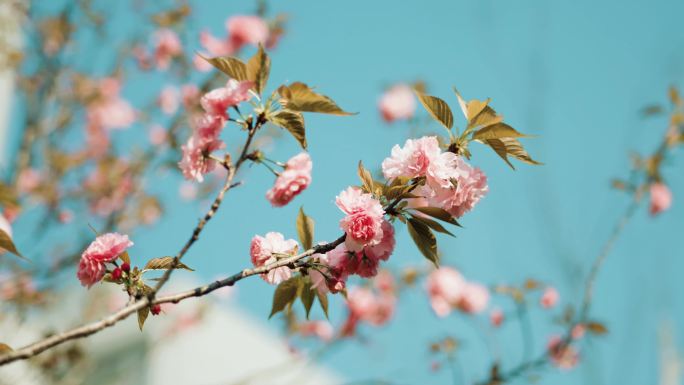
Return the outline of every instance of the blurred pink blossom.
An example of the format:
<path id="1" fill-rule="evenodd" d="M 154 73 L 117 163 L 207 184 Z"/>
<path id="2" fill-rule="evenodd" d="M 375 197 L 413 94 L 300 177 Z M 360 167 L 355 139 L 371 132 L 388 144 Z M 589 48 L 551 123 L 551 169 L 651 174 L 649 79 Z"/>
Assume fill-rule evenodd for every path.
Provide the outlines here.
<path id="1" fill-rule="evenodd" d="M 184 106 L 189 109 L 197 105 L 200 93 L 199 88 L 194 84 L 186 84 L 181 87 L 182 102 Z"/>
<path id="2" fill-rule="evenodd" d="M 312 336 L 316 337 L 325 342 L 328 342 L 332 340 L 334 332 L 332 325 L 326 321 L 315 320 L 317 321 L 306 321 L 299 324 L 299 330 L 301 335 L 306 336 Z"/>
<path id="3" fill-rule="evenodd" d="M 154 42 L 155 46 L 154 53 L 154 58 L 157 68 L 164 70 L 168 69 L 173 58 L 182 55 L 182 44 L 177 34 L 173 31 L 169 29 L 160 29 L 154 33 Z"/>
<path id="4" fill-rule="evenodd" d="M 556 305 L 560 298 L 558 291 L 554 287 L 548 286 L 544 291 L 540 299 L 540 305 L 544 308 L 551 308 Z"/>
<path id="5" fill-rule="evenodd" d="M 650 185 L 650 213 L 654 216 L 669 209 L 672 203 L 672 196 L 671 192 L 668 187 L 664 183 L 657 182 Z"/>
<path id="6" fill-rule="evenodd" d="M 157 124 L 150 126 L 149 137 L 150 143 L 155 146 L 161 146 L 167 141 L 168 137 L 167 130 L 163 127 Z"/>
<path id="7" fill-rule="evenodd" d="M 467 283 L 460 273 L 456 270 L 449 267 L 443 266 L 430 273 L 427 279 L 427 289 L 431 305 L 435 313 L 440 317 L 445 317 L 450 313 L 453 306 L 458 302 L 466 287 Z"/>
<path id="8" fill-rule="evenodd" d="M 479 313 L 485 310 L 489 301 L 489 292 L 486 286 L 477 283 L 467 282 L 463 289 L 460 297 L 457 303 L 457 307 L 461 310 L 466 313 L 474 314 Z"/>
<path id="9" fill-rule="evenodd" d="M 548 353 L 552 364 L 558 368 L 568 370 L 573 368 L 579 363 L 579 354 L 576 349 L 564 342 L 560 336 L 551 336 L 547 345 Z"/>
<path id="10" fill-rule="evenodd" d="M 416 101 L 412 89 L 408 85 L 400 84 L 392 87 L 383 94 L 378 103 L 378 107 L 384 120 L 390 123 L 397 120 L 407 120 L 413 117 L 416 107 Z"/>
<path id="11" fill-rule="evenodd" d="M 39 186 L 41 182 L 43 177 L 41 172 L 33 168 L 28 168 L 22 170 L 19 174 L 17 180 L 17 188 L 20 193 L 25 194 L 30 192 L 34 190 Z"/>
<path id="12" fill-rule="evenodd" d="M 503 322 L 505 317 L 503 311 L 498 308 L 494 308 L 490 313 L 490 321 L 492 325 L 492 326 L 497 327 L 501 326 Z"/>
<path id="13" fill-rule="evenodd" d="M 355 287 L 348 290 L 347 300 L 347 304 L 349 308 L 349 314 L 345 323 L 342 327 L 342 335 L 349 336 L 354 335 L 358 322 L 363 321 L 375 326 L 381 326 L 389 321 L 394 314 L 396 299 L 393 295 L 381 294 L 377 295 L 367 288 Z"/>
<path id="14" fill-rule="evenodd" d="M 165 114 L 170 115 L 174 114 L 177 110 L 179 106 L 180 102 L 180 93 L 178 88 L 174 86 L 165 86 L 160 93 L 159 97 L 157 102 L 160 108 Z"/>
<path id="15" fill-rule="evenodd" d="M 232 49 L 231 52 L 235 52 L 242 48 L 242 46 L 249 44 L 255 46 L 259 44 L 266 44 L 269 36 L 269 28 L 266 22 L 261 17 L 249 15 L 237 15 L 229 18 L 226 22 L 226 26 L 229 37 L 229 43 Z"/>

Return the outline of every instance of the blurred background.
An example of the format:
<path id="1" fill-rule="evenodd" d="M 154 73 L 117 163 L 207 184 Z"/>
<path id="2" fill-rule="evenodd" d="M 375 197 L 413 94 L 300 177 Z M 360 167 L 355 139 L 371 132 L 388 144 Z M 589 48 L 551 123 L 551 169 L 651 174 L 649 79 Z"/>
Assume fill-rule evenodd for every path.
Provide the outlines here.
<path id="1" fill-rule="evenodd" d="M 120 94 L 137 111 L 154 105 L 162 89 L 196 83 L 199 86 L 211 75 L 192 65 L 196 52 L 206 52 L 200 41 L 202 31 L 225 36 L 225 21 L 231 16 L 260 13 L 282 24 L 282 38 L 268 51 L 272 59 L 271 87 L 290 81 L 304 81 L 331 97 L 355 117 L 307 116 L 307 135 L 313 164 L 313 184 L 285 208 L 273 208 L 264 196 L 274 177 L 263 168 L 252 166 L 238 177 L 245 184 L 230 193 L 219 213 L 184 260 L 196 272 L 179 271 L 168 290 L 188 288 L 235 272 L 250 265 L 248 244 L 254 235 L 279 230 L 286 238 L 296 238 L 295 219 L 300 205 L 316 220 L 317 241 L 338 238 L 340 216 L 333 199 L 342 189 L 357 183 L 356 166 L 360 159 L 375 172 L 395 144 L 429 132 L 443 135 L 443 130 L 421 110 L 408 122 L 384 122 L 377 102 L 388 86 L 422 82 L 428 91 L 456 106 L 453 85 L 468 99 L 486 99 L 519 131 L 536 136 L 524 142 L 529 153 L 544 166 L 533 166 L 515 162 L 516 170 L 505 165 L 490 149 L 473 144 L 471 162 L 488 174 L 490 193 L 464 218 L 455 238 L 438 237 L 443 264 L 457 268 L 467 277 L 488 284 L 519 284 L 531 277 L 559 289 L 561 306 L 541 311 L 533 296 L 528 314 L 532 337 L 529 348 L 535 357 L 545 351 L 548 335 L 564 331 L 554 320 L 567 305 L 579 305 L 589 267 L 633 197 L 611 188 L 611 179 L 628 177 L 632 166 L 630 153 L 648 154 L 655 150 L 670 125 L 670 115 L 644 113 L 645 106 L 669 106 L 668 88 L 684 81 L 684 34 L 681 25 L 684 3 L 676 1 L 543 1 L 299 2 L 218 1 L 51 1 L 0 5 L 3 41 L 6 47 L 17 47 L 24 61 L 0 76 L 1 165 L 9 180 L 15 181 L 25 130 L 37 118 L 41 127 L 60 126 L 60 117 L 69 115 L 63 134 L 46 140 L 34 164 L 57 163 L 46 148 L 61 146 L 65 154 L 88 145 L 84 140 L 85 119 L 40 86 L 52 78 L 59 88 L 63 68 L 95 78 L 122 74 Z M 256 278 L 244 281 L 207 299 L 191 300 L 149 320 L 141 334 L 132 319 L 79 343 L 90 362 L 84 366 L 66 365 L 59 380 L 44 375 L 29 360 L 0 369 L 0 383 L 89 383 L 89 384 L 386 383 L 388 384 L 469 383 L 487 379 L 495 349 L 500 355 L 502 368 L 514 367 L 522 358 L 525 343 L 516 321 L 490 328 L 488 314 L 436 318 L 421 281 L 401 293 L 393 318 L 383 327 L 362 326 L 357 336 L 330 344 L 288 333 L 278 315 L 268 321 L 273 287 Z M 684 207 L 677 198 L 684 192 L 681 151 L 664 161 L 662 175 L 675 199 L 670 210 L 652 218 L 644 204 L 628 224 L 597 279 L 592 310 L 593 319 L 600 320 L 610 331 L 581 345 L 580 365 L 568 372 L 549 366 L 512 382 L 541 384 L 681 384 L 684 346 L 684 247 L 679 238 L 684 230 Z M 89 226 L 127 231 L 136 245 L 130 251 L 133 260 L 175 254 L 207 208 L 217 184 L 186 182 L 174 168 L 180 158 L 176 149 L 163 156 L 161 146 L 148 145 L 153 126 L 171 131 L 184 107 L 170 115 L 157 108 L 141 114 L 124 130 L 114 132 L 111 143 L 112 154 L 125 154 L 132 164 L 144 155 L 146 171 L 136 186 L 144 186 L 145 194 L 138 193 L 140 212 L 152 215 L 144 197 L 153 197 L 159 220 L 144 221 L 145 215 L 111 220 L 73 202 L 55 210 L 46 192 L 40 199 L 22 201 L 21 214 L 12 225 L 15 244 L 33 261 L 31 264 L 14 259 L 7 271 L 26 271 L 67 259 L 56 258 L 79 252 Z M 48 330 L 59 330 L 97 318 L 113 305 L 101 299 L 126 295 L 99 287 L 85 293 L 74 277 L 75 264 L 41 276 L 33 283 L 47 290 L 38 309 L 13 307 L 0 316 L 0 339 L 12 346 L 24 346 Z M 183 58 L 166 71 L 143 70 L 132 56 L 135 46 L 147 43 L 160 26 L 151 16 L 188 5 L 181 27 L 173 24 L 181 39 Z M 67 20 L 74 25 L 68 41 L 57 55 L 36 54 L 46 52 L 37 39 L 39 21 L 75 8 Z M 403 228 L 397 232 L 397 247 L 386 267 L 397 274 L 407 267 L 428 267 Z M 274 129 L 261 143 L 269 158 L 284 161 L 299 152 L 298 143 Z M 459 341 L 455 358 L 449 366 L 430 350 L 430 344 L 449 335 Z M 346 319 L 344 298 L 331 296 L 330 323 L 337 329 Z M 99 298 L 99 309 L 77 316 L 84 304 Z M 508 300 L 493 296 L 491 307 L 512 308 Z M 175 134 L 184 142 L 188 131 L 180 127 Z M 37 129 L 33 140 L 39 141 L 49 135 Z M 230 149 L 239 145 L 237 134 L 227 142 Z M 79 177 L 63 177 L 78 187 Z M 311 319 L 325 319 L 316 308 Z M 164 151 L 178 144 L 169 139 Z M 59 220 L 60 215 L 72 215 L 69 221 Z M 99 25 L 88 17 L 103 17 Z M 255 47 L 245 47 L 247 58 Z"/>

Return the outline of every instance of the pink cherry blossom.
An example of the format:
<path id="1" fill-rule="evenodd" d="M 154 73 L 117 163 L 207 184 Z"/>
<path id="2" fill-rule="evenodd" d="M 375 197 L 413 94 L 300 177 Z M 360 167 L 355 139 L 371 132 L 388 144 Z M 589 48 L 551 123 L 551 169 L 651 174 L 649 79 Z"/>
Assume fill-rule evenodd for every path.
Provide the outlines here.
<path id="1" fill-rule="evenodd" d="M 182 44 L 177 34 L 173 31 L 169 29 L 163 29 L 156 31 L 154 37 L 155 43 L 154 56 L 154 60 L 158 68 L 164 70 L 168 69 L 172 59 L 182 54 Z"/>
<path id="2" fill-rule="evenodd" d="M 165 114 L 170 115 L 174 114 L 177 110 L 179 106 L 180 102 L 180 93 L 177 87 L 171 86 L 167 86 L 162 89 L 157 102 L 160 108 Z"/>
<path id="3" fill-rule="evenodd" d="M 501 326 L 503 322 L 505 317 L 503 312 L 501 309 L 497 308 L 493 309 L 490 313 L 490 321 L 492 325 L 492 326 L 497 327 Z"/>
<path id="4" fill-rule="evenodd" d="M 208 114 L 221 116 L 227 118 L 226 110 L 230 107 L 235 106 L 242 102 L 250 99 L 252 95 L 248 92 L 254 85 L 254 83 L 250 81 L 242 81 L 240 82 L 230 78 L 225 87 L 215 89 L 206 94 L 202 97 L 200 102 L 203 108 Z"/>
<path id="5" fill-rule="evenodd" d="M 452 268 L 443 266 L 431 272 L 427 279 L 427 289 L 431 305 L 435 313 L 440 317 L 444 317 L 448 315 L 453 307 L 458 303 L 467 285 L 467 283 L 459 272 Z"/>
<path id="6" fill-rule="evenodd" d="M 672 203 L 672 196 L 671 192 L 668 187 L 664 183 L 657 182 L 650 185 L 650 213 L 654 216 L 669 209 Z"/>
<path id="7" fill-rule="evenodd" d="M 281 207 L 286 205 L 296 196 L 306 189 L 311 182 L 312 161 L 310 157 L 307 153 L 303 152 L 289 159 L 285 166 L 285 170 L 276 178 L 274 185 L 271 189 L 266 192 L 266 197 L 274 207 Z"/>
<path id="8" fill-rule="evenodd" d="M 77 276 L 83 286 L 90 287 L 101 280 L 106 271 L 105 263 L 111 262 L 133 244 L 129 239 L 127 235 L 123 235 L 118 233 L 109 233 L 99 236 L 93 241 L 83 253 L 80 260 Z"/>
<path id="9" fill-rule="evenodd" d="M 465 313 L 476 314 L 485 310 L 488 304 L 489 298 L 489 292 L 486 286 L 477 283 L 467 282 L 463 288 L 460 297 L 457 302 L 457 307 Z"/>
<path id="10" fill-rule="evenodd" d="M 101 280 L 105 274 L 106 268 L 104 264 L 95 260 L 87 258 L 81 258 L 79 264 L 77 273 L 77 277 L 83 286 L 89 288 L 93 285 Z"/>
<path id="11" fill-rule="evenodd" d="M 296 241 L 292 239 L 285 240 L 283 234 L 276 232 L 269 232 L 264 237 L 257 235 L 253 237 L 250 247 L 250 254 L 253 265 L 257 267 L 273 263 L 285 255 L 295 255 L 298 249 L 298 245 Z M 292 273 L 288 267 L 284 266 L 272 270 L 265 274 L 261 275 L 264 280 L 272 284 L 277 284 L 290 278 Z"/>
<path id="12" fill-rule="evenodd" d="M 545 308 L 550 308 L 554 307 L 557 303 L 560 297 L 558 291 L 553 287 L 547 287 L 544 291 L 540 299 L 540 305 Z"/>
<path id="13" fill-rule="evenodd" d="M 325 321 L 307 321 L 299 324 L 299 330 L 302 336 L 314 336 L 325 342 L 329 342 L 333 337 L 334 331 L 332 326 L 329 322 Z"/>
<path id="14" fill-rule="evenodd" d="M 97 237 L 87 248 L 82 255 L 82 258 L 87 258 L 104 263 L 113 261 L 115 259 L 129 247 L 133 246 L 133 242 L 130 241 L 127 235 L 123 235 L 118 233 L 107 233 Z"/>
<path id="15" fill-rule="evenodd" d="M 194 120 L 194 132 L 201 140 L 206 141 L 212 141 L 218 139 L 219 136 L 225 124 L 225 120 L 223 117 L 215 115 L 204 114 Z"/>
<path id="16" fill-rule="evenodd" d="M 218 137 L 222 129 L 225 122 L 222 117 L 208 115 L 204 115 L 196 121 L 195 133 L 191 136 L 186 144 L 181 147 L 183 156 L 179 164 L 185 178 L 191 180 L 202 182 L 205 174 L 212 171 L 216 168 L 217 162 L 207 156 L 214 151 L 224 148 L 225 144 Z"/>
<path id="17" fill-rule="evenodd" d="M 394 251 L 395 243 L 395 232 L 392 224 L 388 221 L 383 219 L 381 224 L 382 236 L 379 243 L 375 245 L 371 245 L 364 247 L 363 252 L 370 259 L 378 261 L 381 260 L 386 261 Z"/>
<path id="18" fill-rule="evenodd" d="M 233 53 L 242 48 L 244 45 L 248 44 L 256 46 L 260 43 L 265 44 L 269 37 L 269 28 L 266 22 L 261 18 L 257 16 L 245 15 L 238 15 L 230 18 L 225 22 L 229 37 L 229 43 Z"/>
<path id="19" fill-rule="evenodd" d="M 347 216 L 340 221 L 340 226 L 347 235 L 345 241 L 347 248 L 352 251 L 358 251 L 362 250 L 364 246 L 371 246 L 379 244 L 383 237 L 382 225 L 384 213 L 382 206 L 378 200 L 374 198 L 371 194 L 362 192 L 359 188 L 353 187 L 349 187 L 338 195 L 336 199 L 336 204 Z"/>
<path id="20" fill-rule="evenodd" d="M 317 290 L 320 294 L 324 294 L 329 292 L 325 275 L 320 271 L 316 269 L 310 269 L 308 272 L 312 283 L 312 287 Z M 325 254 L 313 254 L 312 259 L 323 265 L 328 265 L 328 256 Z"/>
<path id="21" fill-rule="evenodd" d="M 412 88 L 404 84 L 400 84 L 392 87 L 383 94 L 378 103 L 378 107 L 384 120 L 390 123 L 397 120 L 407 120 L 413 117 L 416 107 L 416 101 Z"/>
<path id="22" fill-rule="evenodd" d="M 436 161 L 431 163 L 427 180 L 432 192 L 426 197 L 430 205 L 441 207 L 455 217 L 460 217 L 473 208 L 488 191 L 487 179 L 482 171 L 469 165 L 460 157 L 450 153 L 444 153 Z"/>
<path id="23" fill-rule="evenodd" d="M 437 138 L 432 136 L 415 139 L 408 139 L 402 148 L 396 145 L 392 148 L 391 155 L 382 162 L 382 170 L 385 178 L 389 179 L 402 176 L 412 178 L 425 176 L 431 161 L 439 156 L 441 152 Z"/>
<path id="24" fill-rule="evenodd" d="M 573 368 L 579 363 L 579 354 L 575 348 L 565 343 L 560 336 L 551 336 L 547 345 L 548 353 L 552 364 L 558 368 L 568 370 Z"/>

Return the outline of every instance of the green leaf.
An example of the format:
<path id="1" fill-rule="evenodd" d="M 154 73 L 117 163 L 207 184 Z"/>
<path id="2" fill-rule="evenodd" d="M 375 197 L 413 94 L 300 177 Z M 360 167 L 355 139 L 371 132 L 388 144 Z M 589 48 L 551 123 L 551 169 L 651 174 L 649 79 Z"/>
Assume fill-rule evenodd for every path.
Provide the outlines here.
<path id="1" fill-rule="evenodd" d="M 363 187 L 366 192 L 374 193 L 374 181 L 371 174 L 363 165 L 361 161 L 359 161 L 358 168 L 357 172 L 360 179 Z"/>
<path id="2" fill-rule="evenodd" d="M 230 77 L 234 79 L 239 81 L 243 81 L 248 80 L 247 69 L 247 65 L 238 58 L 230 57 L 223 57 L 207 58 L 200 55 L 202 58 L 211 64 L 216 68 Z"/>
<path id="3" fill-rule="evenodd" d="M 140 331 L 144 330 L 143 329 L 144 324 L 149 315 L 150 310 L 149 306 L 147 306 L 137 311 L 137 315 L 138 323 Z"/>
<path id="4" fill-rule="evenodd" d="M 482 141 L 490 139 L 510 138 L 525 137 L 525 135 L 519 132 L 512 127 L 504 123 L 498 123 L 485 127 L 475 132 L 472 137 L 473 140 L 478 140 Z"/>
<path id="5" fill-rule="evenodd" d="M 0 229 L 0 248 L 5 250 L 23 259 L 29 260 L 21 254 L 17 249 L 11 238 L 5 231 Z"/>
<path id="6" fill-rule="evenodd" d="M 439 267 L 439 258 L 437 250 L 436 238 L 428 226 L 421 222 L 413 218 L 409 218 L 407 224 L 408 230 L 411 237 L 414 241 L 421 253 L 437 267 Z"/>
<path id="7" fill-rule="evenodd" d="M 508 155 L 509 155 L 528 164 L 539 165 L 543 164 L 534 160 L 530 156 L 524 149 L 519 141 L 513 138 L 499 138 L 497 139 L 488 139 L 484 140 L 484 143 L 490 146 L 511 168 L 515 169 L 508 159 Z"/>
<path id="8" fill-rule="evenodd" d="M 314 231 L 314 227 L 315 223 L 310 217 L 306 215 L 302 207 L 300 207 L 299 213 L 296 221 L 296 225 L 299 238 L 305 250 L 311 249 L 313 245 Z"/>
<path id="9" fill-rule="evenodd" d="M 251 58 L 249 60 L 246 65 L 247 79 L 254 82 L 255 86 L 254 85 L 255 91 L 259 94 L 261 94 L 266 86 L 270 72 L 271 60 L 263 49 L 263 45 L 260 43 L 256 54 Z"/>
<path id="10" fill-rule="evenodd" d="M 438 207 L 417 207 L 413 209 L 431 217 L 439 219 L 443 221 L 454 225 L 461 226 L 457 221 L 450 213 L 443 209 Z"/>
<path id="11" fill-rule="evenodd" d="M 172 267 L 174 263 L 174 257 L 167 256 L 163 257 L 150 259 L 144 267 L 143 270 L 163 270 L 168 269 Z M 195 270 L 191 268 L 179 261 L 176 265 L 175 269 L 183 269 L 191 271 Z"/>
<path id="12" fill-rule="evenodd" d="M 426 225 L 430 228 L 438 232 L 450 235 L 455 237 L 455 235 L 454 234 L 450 232 L 439 223 L 438 222 L 428 218 L 420 216 L 415 216 L 415 214 L 412 218 Z"/>
<path id="13" fill-rule="evenodd" d="M 119 258 L 123 261 L 121 262 L 128 263 L 130 266 L 130 257 L 128 251 L 125 251 L 119 255 L 118 258 Z"/>
<path id="14" fill-rule="evenodd" d="M 601 335 L 609 333 L 607 327 L 603 324 L 599 322 L 592 321 L 585 324 L 586 329 L 591 333 L 597 335 Z"/>
<path id="15" fill-rule="evenodd" d="M 292 304 L 297 297 L 300 286 L 302 283 L 300 275 L 284 281 L 278 285 L 274 293 L 271 314 L 270 312 L 269 319 L 274 315 L 283 310 L 288 306 Z"/>
<path id="16" fill-rule="evenodd" d="M 468 124 L 468 128 L 479 127 L 486 127 L 498 123 L 502 122 L 504 116 L 498 115 L 490 106 L 486 106 L 480 113 L 470 120 Z"/>
<path id="17" fill-rule="evenodd" d="M 278 88 L 278 93 L 281 97 L 280 102 L 283 107 L 293 111 L 322 113 L 338 115 L 353 115 L 356 113 L 349 113 L 340 108 L 333 100 L 326 96 L 315 92 L 307 84 L 300 82 L 294 82 L 288 86 L 284 85 Z"/>
<path id="18" fill-rule="evenodd" d="M 272 123 L 288 130 L 299 143 L 304 150 L 307 146 L 304 119 L 301 113 L 288 110 L 280 110 L 271 115 L 269 119 Z"/>
<path id="19" fill-rule="evenodd" d="M 453 125 L 453 116 L 451 111 L 449 107 L 446 102 L 441 99 L 437 97 L 428 95 L 418 92 L 416 92 L 417 97 L 421 103 L 431 116 L 438 121 L 444 126 L 448 129 L 451 129 Z"/>
<path id="20" fill-rule="evenodd" d="M 482 112 L 488 105 L 490 98 L 485 101 L 481 101 L 474 99 L 466 103 L 467 115 L 467 120 L 470 122 Z"/>
<path id="21" fill-rule="evenodd" d="M 453 91 L 454 91 L 457 97 L 459 105 L 464 117 L 468 120 L 468 111 L 467 104 L 459 92 L 456 88 L 457 87 L 453 87 Z"/>
<path id="22" fill-rule="evenodd" d="M 313 288 L 311 280 L 306 280 L 302 287 L 300 295 L 301 300 L 305 310 L 306 318 L 309 319 L 309 315 L 314 301 L 316 297 L 317 289 Z"/>
<path id="23" fill-rule="evenodd" d="M 321 308 L 325 314 L 326 318 L 329 318 L 328 311 L 328 300 L 327 293 L 321 293 L 320 291 L 316 290 L 316 295 L 319 301 Z"/>
<path id="24" fill-rule="evenodd" d="M 0 205 L 7 207 L 7 206 L 14 207 L 19 207 L 19 201 L 13 188 L 5 184 L 0 182 Z"/>

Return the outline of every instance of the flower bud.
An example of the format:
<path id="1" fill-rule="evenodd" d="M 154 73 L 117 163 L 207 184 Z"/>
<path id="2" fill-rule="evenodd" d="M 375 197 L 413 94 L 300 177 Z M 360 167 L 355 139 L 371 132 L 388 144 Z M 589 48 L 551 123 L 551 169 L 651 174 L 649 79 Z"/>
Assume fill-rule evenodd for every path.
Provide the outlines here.
<path id="1" fill-rule="evenodd" d="M 121 269 L 117 267 L 111 273 L 111 277 L 114 281 L 118 281 L 121 279 L 122 275 L 122 271 Z"/>
<path id="2" fill-rule="evenodd" d="M 127 273 L 130 272 L 130 264 L 126 262 L 125 262 L 121 265 L 121 269 L 122 271 Z"/>
<path id="3" fill-rule="evenodd" d="M 161 306 L 162 305 L 156 304 L 152 306 L 151 307 L 151 313 L 154 315 L 159 315 L 161 312 Z"/>

